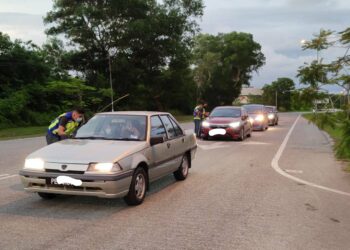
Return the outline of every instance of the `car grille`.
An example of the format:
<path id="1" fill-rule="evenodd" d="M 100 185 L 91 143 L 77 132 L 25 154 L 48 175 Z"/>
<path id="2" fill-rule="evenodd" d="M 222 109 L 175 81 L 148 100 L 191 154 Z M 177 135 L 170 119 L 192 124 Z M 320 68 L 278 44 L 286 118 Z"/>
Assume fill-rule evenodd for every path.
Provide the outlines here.
<path id="1" fill-rule="evenodd" d="M 217 128 L 221 128 L 225 129 L 229 126 L 227 125 L 210 125 L 210 128 L 214 128 L 212 129 Z"/>
<path id="2" fill-rule="evenodd" d="M 84 174 L 84 171 L 71 171 L 73 170 L 63 171 L 50 169 L 46 169 L 45 172 L 54 173 L 70 174 Z"/>

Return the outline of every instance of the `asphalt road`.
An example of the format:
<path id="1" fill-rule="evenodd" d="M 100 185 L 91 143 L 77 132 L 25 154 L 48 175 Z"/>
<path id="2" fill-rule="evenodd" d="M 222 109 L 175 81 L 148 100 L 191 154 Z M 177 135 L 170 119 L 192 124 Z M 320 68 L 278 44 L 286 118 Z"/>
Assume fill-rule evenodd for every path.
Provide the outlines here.
<path id="1" fill-rule="evenodd" d="M 135 207 L 127 207 L 121 199 L 112 200 L 87 197 L 63 196 L 51 201 L 43 201 L 37 195 L 24 192 L 17 174 L 21 168 L 26 155 L 44 145 L 44 137 L 6 141 L 0 141 L 0 249 L 255 249 L 350 249 L 350 175 L 341 170 L 342 163 L 334 161 L 330 140 L 313 125 L 309 125 L 302 117 L 297 120 L 298 114 L 281 114 L 279 127 L 271 127 L 265 132 L 254 132 L 252 137 L 243 142 L 229 141 L 198 141 L 199 146 L 196 158 L 187 180 L 177 183 L 171 175 L 151 184 L 151 189 L 142 205 Z"/>

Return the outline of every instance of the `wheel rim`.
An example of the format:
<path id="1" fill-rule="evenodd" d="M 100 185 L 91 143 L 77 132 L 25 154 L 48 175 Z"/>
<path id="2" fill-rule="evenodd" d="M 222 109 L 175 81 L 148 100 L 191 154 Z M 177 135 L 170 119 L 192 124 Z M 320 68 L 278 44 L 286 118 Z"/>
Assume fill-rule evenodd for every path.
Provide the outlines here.
<path id="1" fill-rule="evenodd" d="M 135 182 L 135 194 L 138 199 L 142 199 L 144 195 L 146 187 L 145 182 L 146 184 L 144 175 L 140 173 L 140 174 L 137 175 Z"/>
<path id="2" fill-rule="evenodd" d="M 181 168 L 183 176 L 187 176 L 189 167 L 188 162 L 188 160 L 186 156 L 184 157 L 183 158 L 183 159 L 181 167 L 182 169 Z"/>

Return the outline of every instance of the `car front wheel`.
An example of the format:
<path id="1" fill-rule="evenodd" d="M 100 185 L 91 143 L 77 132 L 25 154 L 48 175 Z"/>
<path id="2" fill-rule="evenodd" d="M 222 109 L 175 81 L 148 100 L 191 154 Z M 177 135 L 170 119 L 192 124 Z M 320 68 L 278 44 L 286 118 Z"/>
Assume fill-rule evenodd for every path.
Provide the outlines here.
<path id="1" fill-rule="evenodd" d="M 189 158 L 187 155 L 184 155 L 182 159 L 181 165 L 180 166 L 177 171 L 174 172 L 174 176 L 176 180 L 180 180 L 181 181 L 186 179 L 188 174 L 190 165 Z"/>
<path id="2" fill-rule="evenodd" d="M 41 198 L 45 200 L 49 200 L 53 199 L 58 195 L 50 193 L 46 193 L 38 192 L 38 194 Z"/>
<path id="3" fill-rule="evenodd" d="M 241 128 L 240 133 L 240 135 L 239 140 L 242 141 L 246 138 L 245 137 L 244 128 Z"/>
<path id="4" fill-rule="evenodd" d="M 142 203 L 144 199 L 146 194 L 147 180 L 147 176 L 145 170 L 140 167 L 135 170 L 130 186 L 128 194 L 124 198 L 125 202 L 129 205 L 138 205 Z"/>

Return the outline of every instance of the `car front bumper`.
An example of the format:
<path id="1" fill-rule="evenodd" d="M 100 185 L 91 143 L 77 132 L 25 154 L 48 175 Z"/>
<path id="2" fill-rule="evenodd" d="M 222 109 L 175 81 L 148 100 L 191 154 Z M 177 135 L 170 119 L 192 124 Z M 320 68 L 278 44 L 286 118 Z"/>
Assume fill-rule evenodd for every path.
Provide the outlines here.
<path id="1" fill-rule="evenodd" d="M 240 132 L 241 128 L 234 128 L 236 129 L 229 127 L 223 128 L 227 132 L 223 135 L 218 135 L 210 136 L 208 132 L 216 128 L 212 128 L 208 127 L 210 128 L 202 128 L 201 131 L 201 136 L 204 137 L 223 138 L 227 138 L 238 139 L 240 136 Z"/>
<path id="2" fill-rule="evenodd" d="M 103 174 L 105 175 L 97 174 L 70 174 L 62 172 L 58 173 L 21 170 L 20 173 L 21 180 L 25 190 L 29 192 L 38 192 L 59 194 L 72 195 L 93 196 L 103 198 L 116 198 L 123 197 L 128 193 L 133 173 L 133 169 L 126 172 L 115 174 Z M 56 178 L 59 176 L 68 176 L 82 181 L 81 186 L 51 184 L 51 178 Z"/>

